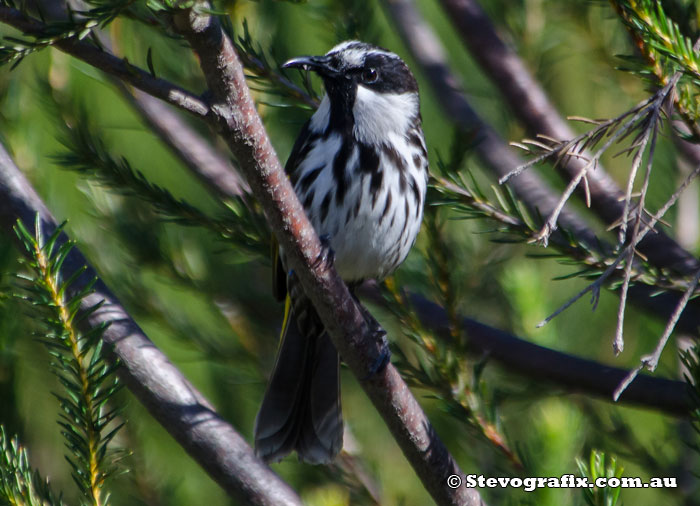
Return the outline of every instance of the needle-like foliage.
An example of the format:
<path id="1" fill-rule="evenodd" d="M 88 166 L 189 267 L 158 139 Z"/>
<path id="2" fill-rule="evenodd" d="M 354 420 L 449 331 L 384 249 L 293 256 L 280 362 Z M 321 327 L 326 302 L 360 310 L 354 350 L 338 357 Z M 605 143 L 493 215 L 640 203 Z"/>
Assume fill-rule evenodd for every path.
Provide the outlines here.
<path id="1" fill-rule="evenodd" d="M 602 156 L 614 147 L 617 151 L 615 156 L 624 155 L 631 157 L 624 197 L 623 212 L 610 228 L 617 228 L 617 255 L 600 274 L 599 278 L 563 305 L 542 323 L 548 322 L 587 292 L 591 291 L 595 302 L 600 288 L 619 269 L 623 273 L 613 349 L 617 355 L 624 349 L 623 331 L 628 292 L 631 284 L 638 281 L 634 273 L 639 262 L 636 247 L 653 229 L 699 172 L 696 167 L 666 202 L 655 214 L 647 209 L 647 197 L 656 155 L 657 142 L 664 120 L 669 118 L 674 107 L 685 124 L 684 140 L 698 142 L 698 113 L 699 41 L 694 44 L 677 23 L 666 16 L 661 2 L 646 0 L 638 1 L 612 2 L 641 51 L 643 61 L 638 63 L 636 72 L 654 76 L 658 90 L 631 109 L 612 119 L 594 120 L 573 118 L 595 124 L 592 129 L 571 139 L 562 140 L 543 135 L 514 144 L 534 157 L 502 177 L 499 182 L 503 183 L 542 161 L 550 161 L 554 166 L 573 161 L 580 162 L 578 172 L 572 177 L 554 209 L 549 215 L 534 240 L 546 247 L 566 203 L 577 189 L 582 188 L 586 205 L 590 207 L 591 201 L 588 177 L 596 168 Z M 691 277 L 686 274 L 678 287 L 683 294 L 652 354 L 641 357 L 640 364 L 616 390 L 614 397 L 618 397 L 643 368 L 655 370 L 665 345 L 688 302 L 695 292 L 700 274 Z M 621 149 L 617 145 L 629 139 L 629 145 Z M 637 176 L 642 172 L 641 184 Z"/>
<path id="2" fill-rule="evenodd" d="M 86 317 L 99 308 L 101 303 L 81 310 L 82 301 L 92 292 L 94 280 L 76 289 L 76 282 L 84 272 L 84 268 L 68 274 L 63 272 L 62 267 L 74 243 L 70 241 L 61 242 L 61 225 L 48 238 L 44 236 L 38 216 L 32 234 L 21 221 L 13 229 L 27 253 L 22 262 L 28 272 L 19 276 L 21 292 L 16 293 L 18 297 L 35 307 L 41 315 L 40 339 L 52 357 L 51 367 L 63 388 L 61 392 L 54 393 L 60 404 L 59 424 L 68 451 L 67 460 L 72 468 L 72 475 L 81 492 L 83 504 L 102 506 L 109 504 L 109 495 L 104 486 L 107 479 L 118 471 L 117 462 L 124 455 L 123 451 L 111 448 L 111 443 L 124 423 L 118 420 L 119 409 L 111 401 L 122 385 L 114 374 L 120 364 L 109 360 L 101 337 L 108 323 L 83 330 Z M 15 468 L 24 472 L 22 467 Z"/>
<path id="3" fill-rule="evenodd" d="M 592 449 L 587 463 L 582 460 L 577 460 L 577 462 L 581 476 L 587 477 L 590 482 L 594 482 L 598 478 L 618 478 L 622 477 L 624 469 L 615 456 L 610 456 L 606 463 L 606 453 Z M 582 492 L 588 506 L 617 506 L 620 495 L 621 487 L 601 487 L 583 488 Z"/>
<path id="4" fill-rule="evenodd" d="M 9 438 L 3 426 L 0 426 L 0 504 L 31 506 L 62 506 L 63 502 L 61 497 L 54 494 L 48 481 L 41 477 L 39 473 L 30 466 L 27 450 L 20 443 L 17 437 Z"/>
<path id="5" fill-rule="evenodd" d="M 269 245 L 268 234 L 263 216 L 255 206 L 242 198 L 226 202 L 219 216 L 213 217 L 181 198 L 177 198 L 167 189 L 151 182 L 139 171 L 133 168 L 126 158 L 114 156 L 110 153 L 99 135 L 99 129 L 91 124 L 88 115 L 80 108 L 76 114 L 77 121 L 64 124 L 61 140 L 67 151 L 55 156 L 55 160 L 65 169 L 74 171 L 91 180 L 113 191 L 132 198 L 137 198 L 151 206 L 164 219 L 185 225 L 202 227 L 227 240 L 234 243 L 252 256 L 264 256 L 269 253 Z"/>

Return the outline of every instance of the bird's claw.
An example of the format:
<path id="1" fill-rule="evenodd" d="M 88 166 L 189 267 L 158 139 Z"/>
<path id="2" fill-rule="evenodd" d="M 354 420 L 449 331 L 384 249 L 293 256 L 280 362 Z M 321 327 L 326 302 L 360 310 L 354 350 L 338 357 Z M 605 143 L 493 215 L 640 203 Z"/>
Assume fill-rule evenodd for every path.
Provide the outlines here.
<path id="1" fill-rule="evenodd" d="M 391 353 L 387 337 L 387 333 L 367 310 L 367 309 L 361 306 L 367 323 L 369 325 L 372 338 L 379 343 L 379 351 L 373 362 L 369 366 L 367 374 L 362 380 L 367 380 L 371 378 L 382 371 L 390 361 Z"/>
<path id="2" fill-rule="evenodd" d="M 375 333 L 375 338 L 381 342 L 379 352 L 377 356 L 368 369 L 367 374 L 362 380 L 367 380 L 379 373 L 389 364 L 391 356 L 391 352 L 388 345 L 388 340 L 386 336 L 386 333 L 382 328 L 380 332 Z"/>
<path id="3" fill-rule="evenodd" d="M 329 268 L 334 264 L 335 254 L 330 244 L 330 237 L 327 235 L 323 235 L 318 238 L 321 244 L 321 250 L 319 254 L 312 264 L 312 268 L 315 269 L 322 267 Z"/>

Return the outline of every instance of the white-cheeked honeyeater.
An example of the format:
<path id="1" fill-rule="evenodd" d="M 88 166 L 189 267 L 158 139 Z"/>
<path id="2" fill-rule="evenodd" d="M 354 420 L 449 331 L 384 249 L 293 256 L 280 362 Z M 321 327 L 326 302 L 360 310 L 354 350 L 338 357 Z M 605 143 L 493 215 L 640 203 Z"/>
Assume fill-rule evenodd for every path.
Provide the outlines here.
<path id="1" fill-rule="evenodd" d="M 338 45 L 323 56 L 301 57 L 290 60 L 283 66 L 304 68 L 315 72 L 322 78 L 326 93 L 318 109 L 301 131 L 286 165 L 286 170 L 317 234 L 330 249 L 337 272 L 351 289 L 366 279 L 381 279 L 392 273 L 405 259 L 414 242 L 422 221 L 428 174 L 428 158 L 421 125 L 417 82 L 407 66 L 395 53 L 358 41 L 348 41 Z M 277 360 L 255 425 L 256 452 L 267 461 L 278 461 L 295 449 L 301 460 L 311 463 L 329 463 L 342 448 L 343 425 L 340 401 L 339 357 L 309 299 L 305 296 L 295 275 L 284 267 L 284 253 L 279 251 L 275 289 L 277 297 L 288 301 Z"/>

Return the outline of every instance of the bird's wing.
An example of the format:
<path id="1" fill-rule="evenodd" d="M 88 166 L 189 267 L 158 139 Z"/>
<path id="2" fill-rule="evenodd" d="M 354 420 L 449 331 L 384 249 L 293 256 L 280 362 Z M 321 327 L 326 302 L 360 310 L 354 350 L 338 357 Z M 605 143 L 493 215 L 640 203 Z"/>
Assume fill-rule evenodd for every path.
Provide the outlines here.
<path id="1" fill-rule="evenodd" d="M 303 126 L 296 140 L 289 157 L 285 166 L 285 171 L 290 178 L 293 185 L 295 184 L 298 177 L 296 170 L 299 164 L 307 152 L 307 147 L 313 139 L 309 126 L 311 121 L 309 120 Z M 272 242 L 272 249 L 273 269 L 272 273 L 273 277 L 273 294 L 278 301 L 284 301 L 287 294 L 287 274 L 280 254 L 278 242 L 273 237 Z"/>
<path id="2" fill-rule="evenodd" d="M 301 161 L 307 153 L 306 146 L 312 141 L 315 136 L 312 135 L 310 128 L 310 119 L 303 126 L 294 144 L 285 166 L 285 171 L 292 179 L 293 185 L 295 182 L 295 173 L 298 166 Z"/>

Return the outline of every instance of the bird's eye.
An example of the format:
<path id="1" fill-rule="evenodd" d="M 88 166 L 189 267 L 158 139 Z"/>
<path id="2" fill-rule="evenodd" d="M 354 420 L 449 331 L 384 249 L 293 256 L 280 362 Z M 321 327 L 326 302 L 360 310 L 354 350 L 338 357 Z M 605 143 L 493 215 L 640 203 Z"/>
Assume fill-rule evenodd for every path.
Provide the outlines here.
<path id="1" fill-rule="evenodd" d="M 378 78 L 378 73 L 376 69 L 371 67 L 364 70 L 363 69 L 362 75 L 362 79 L 364 83 L 366 83 L 370 84 L 376 82 Z"/>

